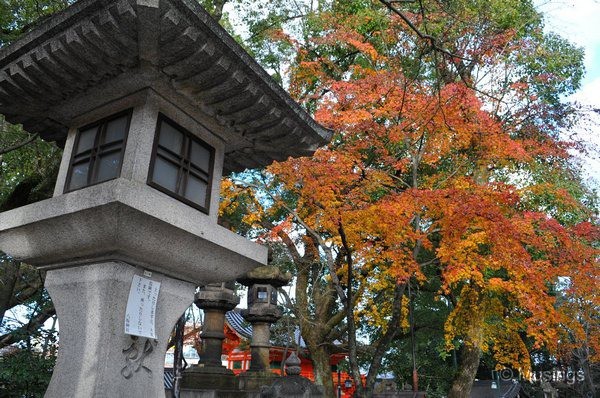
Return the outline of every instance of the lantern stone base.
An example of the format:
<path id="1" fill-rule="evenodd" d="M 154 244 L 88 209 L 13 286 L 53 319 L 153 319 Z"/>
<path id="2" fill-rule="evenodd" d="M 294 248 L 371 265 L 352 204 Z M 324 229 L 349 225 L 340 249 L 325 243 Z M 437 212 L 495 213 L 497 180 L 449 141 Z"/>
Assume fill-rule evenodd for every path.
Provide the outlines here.
<path id="1" fill-rule="evenodd" d="M 125 397 L 164 398 L 163 376 L 165 354 L 169 337 L 176 321 L 194 299 L 195 285 L 168 277 L 155 272 L 148 278 L 161 283 L 157 303 L 155 318 L 156 340 L 131 336 L 124 333 L 124 322 L 128 298 L 133 276 L 143 274 L 144 269 L 120 262 L 104 262 L 47 271 L 45 285 L 54 303 L 59 318 L 60 336 L 58 359 L 45 398 L 84 397 Z"/>
<path id="2" fill-rule="evenodd" d="M 273 384 L 267 388 L 264 388 L 261 392 L 261 398 L 324 398 L 323 387 L 314 385 L 310 380 L 298 375 L 289 375 L 276 380 Z"/>
<path id="3" fill-rule="evenodd" d="M 263 387 L 267 387 L 274 383 L 274 381 L 281 377 L 269 371 L 247 371 L 238 375 L 239 390 L 250 392 L 256 391 L 260 392 Z"/>
<path id="4" fill-rule="evenodd" d="M 259 393 L 250 393 L 239 391 L 231 391 L 209 390 L 190 390 L 182 388 L 180 392 L 180 398 L 261 398 Z M 171 395 L 167 393 L 167 397 L 171 398 Z"/>
<path id="5" fill-rule="evenodd" d="M 236 390 L 237 388 L 236 378 L 233 372 L 223 366 L 206 365 L 202 366 L 195 365 L 183 371 L 183 375 L 181 389 L 195 389 L 203 390 L 207 389 L 224 390 Z"/>

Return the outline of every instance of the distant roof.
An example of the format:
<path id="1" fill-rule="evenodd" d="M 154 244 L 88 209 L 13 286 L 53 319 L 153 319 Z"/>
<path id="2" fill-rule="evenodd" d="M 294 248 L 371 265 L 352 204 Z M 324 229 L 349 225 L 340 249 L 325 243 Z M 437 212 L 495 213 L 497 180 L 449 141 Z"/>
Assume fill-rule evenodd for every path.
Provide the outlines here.
<path id="1" fill-rule="evenodd" d="M 239 312 L 234 310 L 228 311 L 225 315 L 226 321 L 237 334 L 249 340 L 252 336 L 252 326 L 247 323 Z"/>
<path id="2" fill-rule="evenodd" d="M 164 388 L 168 390 L 172 390 L 173 389 L 174 381 L 174 369 L 172 368 L 165 368 L 164 371 L 163 378 L 164 384 Z"/>
<path id="3" fill-rule="evenodd" d="M 315 122 L 235 41 L 195 0 L 80 0 L 65 10 L 47 19 L 17 41 L 0 50 L 0 112 L 13 124 L 22 124 L 27 131 L 38 133 L 46 140 L 64 141 L 69 123 L 78 105 L 78 98 L 114 78 L 127 76 L 122 83 L 104 91 L 116 96 L 121 94 L 119 90 L 131 92 L 149 86 L 166 88 L 210 120 L 210 129 L 224 137 L 226 146 L 225 171 L 238 171 L 267 165 L 274 160 L 283 160 L 290 156 L 309 155 L 331 138 L 332 133 Z"/>
<path id="4" fill-rule="evenodd" d="M 497 382 L 498 384 L 498 389 L 491 389 L 493 380 L 476 380 L 472 387 L 470 398 L 516 398 L 521 391 L 521 386 L 519 382 L 515 380 L 509 380 Z"/>
<path id="5" fill-rule="evenodd" d="M 240 312 L 232 310 L 227 312 L 225 316 L 227 324 L 239 335 L 245 338 L 250 339 L 252 335 L 252 326 L 247 323 L 243 318 Z M 300 348 L 307 348 L 306 343 L 300 334 L 300 330 L 297 326 L 294 331 L 294 344 L 299 343 Z M 337 339 L 333 344 L 341 344 Z"/>

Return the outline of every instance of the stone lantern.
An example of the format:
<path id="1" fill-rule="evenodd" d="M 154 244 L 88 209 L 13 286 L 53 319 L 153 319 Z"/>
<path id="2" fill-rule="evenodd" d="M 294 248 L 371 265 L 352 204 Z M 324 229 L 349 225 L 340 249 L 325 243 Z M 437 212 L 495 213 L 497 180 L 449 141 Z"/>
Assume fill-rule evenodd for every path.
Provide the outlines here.
<path id="1" fill-rule="evenodd" d="M 282 310 L 277 305 L 277 288 L 287 285 L 291 279 L 290 273 L 282 273 L 278 268 L 271 266 L 263 266 L 252 270 L 242 277 L 238 278 L 238 282 L 248 287 L 247 306 L 249 307 L 241 312 L 244 319 L 252 324 L 251 357 L 251 362 L 249 370 L 247 373 L 262 372 L 270 376 L 269 367 L 270 332 L 270 325 L 282 317 Z M 252 388 L 252 386 L 244 386 L 247 388 Z"/>
<path id="2" fill-rule="evenodd" d="M 137 397 L 163 397 L 163 363 L 169 334 L 178 317 L 193 302 L 195 286 L 234 279 L 267 261 L 267 250 L 217 225 L 221 175 L 263 165 L 292 156 L 309 155 L 330 138 L 331 133 L 314 122 L 233 39 L 193 0 L 81 0 L 41 23 L 15 43 L 0 50 L 0 111 L 9 121 L 65 147 L 53 198 L 0 214 L 0 251 L 46 271 L 46 286 L 56 306 L 60 327 L 60 347 L 56 366 L 46 397 L 120 396 Z"/>
<path id="3" fill-rule="evenodd" d="M 234 374 L 231 370 L 222 365 L 221 358 L 223 341 L 226 337 L 224 332 L 225 322 L 225 314 L 236 307 L 240 300 L 238 296 L 234 294 L 234 282 L 218 284 L 211 284 L 202 287 L 196 295 L 195 305 L 204 312 L 204 318 L 201 335 L 202 346 L 199 363 L 185 370 L 182 381 L 182 389 L 216 389 L 227 390 L 235 389 Z"/>
<path id="4" fill-rule="evenodd" d="M 322 386 L 316 386 L 309 380 L 301 376 L 301 360 L 293 350 L 285 362 L 286 368 L 286 376 L 276 380 L 272 385 L 261 389 L 261 398 L 315 398 L 324 396 Z"/>

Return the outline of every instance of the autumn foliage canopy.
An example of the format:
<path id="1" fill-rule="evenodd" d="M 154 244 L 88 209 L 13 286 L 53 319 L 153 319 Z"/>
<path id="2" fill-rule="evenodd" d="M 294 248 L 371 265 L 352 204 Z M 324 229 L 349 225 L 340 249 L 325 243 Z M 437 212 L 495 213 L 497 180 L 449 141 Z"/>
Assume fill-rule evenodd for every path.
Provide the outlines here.
<path id="1" fill-rule="evenodd" d="M 531 369 L 530 352 L 541 347 L 567 360 L 572 350 L 585 344 L 593 355 L 590 361 L 600 361 L 600 338 L 598 319 L 600 275 L 597 244 L 599 233 L 595 210 L 587 200 L 571 159 L 580 143 L 563 140 L 561 130 L 574 120 L 576 111 L 560 98 L 576 89 L 581 76 L 573 69 L 577 56 L 553 58 L 560 52 L 577 52 L 559 37 L 543 35 L 538 24 L 520 14 L 515 21 L 502 19 L 493 7 L 504 2 L 492 2 L 484 16 L 465 5 L 450 11 L 433 2 L 424 2 L 427 13 L 403 13 L 420 30 L 438 38 L 435 43 L 419 38 L 403 18 L 384 8 L 350 2 L 321 12 L 303 39 L 283 29 L 271 29 L 269 39 L 286 43 L 294 54 L 289 69 L 291 93 L 313 111 L 316 120 L 334 131 L 334 140 L 310 158 L 293 159 L 270 166 L 261 179 L 242 178 L 224 185 L 223 217 L 236 213 L 235 201 L 243 201 L 250 211 L 243 222 L 261 232 L 262 239 L 303 247 L 313 245 L 318 256 L 331 263 L 321 276 L 329 283 L 354 290 L 354 318 L 385 330 L 406 327 L 406 302 L 398 319 L 392 317 L 393 291 L 412 280 L 417 286 L 435 286 L 435 297 L 451 307 L 444 326 L 446 352 L 466 346 L 492 354 L 499 368 L 509 366 L 526 373 Z"/>

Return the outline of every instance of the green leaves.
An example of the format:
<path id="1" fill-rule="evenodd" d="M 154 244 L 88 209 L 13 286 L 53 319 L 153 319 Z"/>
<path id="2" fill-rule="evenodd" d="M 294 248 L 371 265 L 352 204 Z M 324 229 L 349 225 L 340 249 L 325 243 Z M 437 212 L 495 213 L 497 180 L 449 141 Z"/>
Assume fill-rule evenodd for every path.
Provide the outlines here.
<path id="1" fill-rule="evenodd" d="M 32 398 L 43 397 L 44 393 L 50 380 L 56 359 L 56 356 L 46 356 L 39 352 L 16 348 L 9 353 L 3 354 L 0 358 L 0 396 L 8 398 Z"/>
<path id="2" fill-rule="evenodd" d="M 51 196 L 62 152 L 56 145 L 37 139 L 31 143 L 16 149 L 0 155 L 0 208 L 6 210 L 44 199 Z M 0 114 L 0 150 L 28 140 L 32 136 L 25 132 L 18 126 L 9 125 Z M 10 203 L 6 203 L 10 199 Z"/>
<path id="3" fill-rule="evenodd" d="M 40 19 L 63 9 L 75 1 L 72 0 L 3 0 L 0 4 L 0 47 L 1 47 L 13 41 L 37 23 Z"/>

